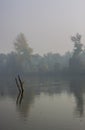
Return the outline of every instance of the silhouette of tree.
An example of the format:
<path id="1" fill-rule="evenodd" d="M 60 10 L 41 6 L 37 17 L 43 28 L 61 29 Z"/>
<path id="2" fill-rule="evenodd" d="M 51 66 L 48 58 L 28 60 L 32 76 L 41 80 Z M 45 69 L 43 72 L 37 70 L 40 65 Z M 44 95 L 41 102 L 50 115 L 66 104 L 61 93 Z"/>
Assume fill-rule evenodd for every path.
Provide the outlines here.
<path id="1" fill-rule="evenodd" d="M 73 43 L 74 41 L 74 49 L 73 56 L 78 56 L 82 51 L 82 47 L 83 45 L 81 43 L 81 36 L 78 32 L 76 35 L 77 36 L 72 36 L 71 39 Z"/>
<path id="2" fill-rule="evenodd" d="M 31 66 L 31 57 L 33 50 L 34 49 L 30 48 L 25 37 L 23 33 L 20 33 L 17 37 L 14 44 L 15 49 L 18 57 L 19 61 L 24 69 L 25 70 L 27 71 L 30 70 Z"/>
<path id="3" fill-rule="evenodd" d="M 71 72 L 76 74 L 77 72 L 77 74 L 82 72 L 82 64 L 81 60 L 82 48 L 83 46 L 81 42 L 81 35 L 77 33 L 76 36 L 72 36 L 71 39 L 73 43 L 74 41 L 74 49 L 73 54 L 69 61 L 69 67 Z"/>
<path id="4" fill-rule="evenodd" d="M 17 37 L 14 44 L 16 52 L 21 55 L 31 55 L 33 51 L 33 49 L 29 47 L 29 46 L 25 37 L 23 33 L 20 33 Z"/>

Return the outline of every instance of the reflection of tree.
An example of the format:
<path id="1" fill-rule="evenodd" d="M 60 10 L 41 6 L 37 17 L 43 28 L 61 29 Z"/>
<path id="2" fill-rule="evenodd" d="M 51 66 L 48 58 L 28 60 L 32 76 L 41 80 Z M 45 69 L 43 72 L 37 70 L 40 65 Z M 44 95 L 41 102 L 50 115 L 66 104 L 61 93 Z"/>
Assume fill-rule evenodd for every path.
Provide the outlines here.
<path id="1" fill-rule="evenodd" d="M 26 82 L 25 86 L 26 85 L 22 101 L 20 106 L 18 102 L 17 109 L 18 111 L 22 116 L 27 117 L 32 103 L 33 103 L 33 101 L 36 95 L 40 95 L 40 93 L 43 93 L 41 92 L 52 95 L 56 94 L 60 94 L 64 92 L 69 92 L 69 86 L 68 82 L 64 79 L 59 78 L 55 77 L 42 77 L 44 78 L 40 77 L 24 77 L 23 80 L 24 78 Z M 76 103 L 76 111 L 78 115 L 83 116 L 84 108 L 84 102 L 83 95 L 85 92 L 85 81 L 77 79 L 72 79 L 70 83 L 70 92 L 74 95 Z M 15 77 L 11 78 L 10 78 L 6 76 L 6 78 L 1 77 L 0 88 L 0 101 L 2 96 L 2 98 L 3 98 L 8 96 L 14 100 L 14 103 L 17 96 L 17 89 L 14 78 Z"/>
<path id="2" fill-rule="evenodd" d="M 70 84 L 70 90 L 74 95 L 76 102 L 76 111 L 78 115 L 79 113 L 80 117 L 83 116 L 84 112 L 84 103 L 83 94 L 84 90 L 82 89 L 84 89 L 83 82 L 82 82 L 79 80 L 72 80 Z"/>

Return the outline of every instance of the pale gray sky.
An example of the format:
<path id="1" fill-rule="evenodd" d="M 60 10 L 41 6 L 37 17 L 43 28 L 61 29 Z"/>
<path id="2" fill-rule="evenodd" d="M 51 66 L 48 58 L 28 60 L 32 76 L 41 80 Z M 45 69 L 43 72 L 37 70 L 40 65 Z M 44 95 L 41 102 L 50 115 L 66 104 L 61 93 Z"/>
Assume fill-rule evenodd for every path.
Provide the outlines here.
<path id="1" fill-rule="evenodd" d="M 0 53 L 5 52 L 3 53 L 11 52 L 9 51 L 13 50 L 13 42 L 17 35 L 21 32 L 23 32 L 25 35 L 27 39 L 30 46 L 31 47 L 33 48 L 35 53 L 39 53 L 41 54 L 49 52 L 58 52 L 63 53 L 69 50 L 72 50 L 73 47 L 71 41 L 70 42 L 70 37 L 71 35 L 75 35 L 78 32 L 83 35 L 82 42 L 85 43 L 85 0 L 0 0 Z"/>

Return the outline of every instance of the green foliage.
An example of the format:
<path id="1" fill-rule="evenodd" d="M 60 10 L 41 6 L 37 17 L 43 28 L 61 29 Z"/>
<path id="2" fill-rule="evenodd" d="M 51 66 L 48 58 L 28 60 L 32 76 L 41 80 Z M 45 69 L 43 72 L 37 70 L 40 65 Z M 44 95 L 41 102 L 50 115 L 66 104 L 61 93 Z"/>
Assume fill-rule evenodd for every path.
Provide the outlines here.
<path id="1" fill-rule="evenodd" d="M 74 49 L 73 54 L 69 61 L 69 66 L 70 72 L 75 73 L 73 74 L 78 74 L 79 72 L 79 74 L 84 72 L 85 69 L 84 64 L 85 66 L 84 62 L 84 58 L 82 57 L 85 57 L 85 55 L 82 48 L 83 46 L 83 44 L 81 44 L 81 35 L 77 33 L 76 36 L 72 36 L 71 39 L 74 43 Z"/>
<path id="2" fill-rule="evenodd" d="M 50 53 L 52 52 L 43 55 L 43 56 L 38 55 L 40 54 L 32 54 L 33 50 L 34 49 L 30 48 L 25 37 L 23 33 L 20 33 L 17 37 L 15 41 L 14 46 L 16 51 L 14 52 L 12 52 L 6 55 L 4 54 L 0 54 L 0 73 L 3 74 L 1 73 L 5 72 L 5 74 L 14 73 L 21 73 L 19 72 L 26 74 L 45 74 L 51 75 L 52 74 L 68 73 L 70 69 L 70 71 L 71 73 L 76 74 L 85 73 L 85 50 L 81 49 L 83 48 L 83 45 L 81 43 L 81 35 L 77 33 L 76 36 L 72 36 L 71 39 L 74 44 L 74 46 L 73 53 L 67 52 L 63 55 L 61 55 L 58 53 Z"/>
<path id="3" fill-rule="evenodd" d="M 14 45 L 18 59 L 21 64 L 22 67 L 26 69 L 23 69 L 27 71 L 30 70 L 31 62 L 31 57 L 33 50 L 34 49 L 30 48 L 25 37 L 23 33 L 20 33 L 17 37 L 15 41 Z"/>
<path id="4" fill-rule="evenodd" d="M 33 49 L 29 47 L 26 39 L 23 33 L 20 33 L 17 37 L 14 44 L 16 52 L 20 55 L 31 55 L 33 51 Z"/>
<path id="5" fill-rule="evenodd" d="M 83 45 L 81 43 L 81 35 L 77 33 L 76 36 L 72 36 L 71 39 L 74 43 L 74 49 L 73 56 L 78 56 L 82 51 L 82 47 Z"/>

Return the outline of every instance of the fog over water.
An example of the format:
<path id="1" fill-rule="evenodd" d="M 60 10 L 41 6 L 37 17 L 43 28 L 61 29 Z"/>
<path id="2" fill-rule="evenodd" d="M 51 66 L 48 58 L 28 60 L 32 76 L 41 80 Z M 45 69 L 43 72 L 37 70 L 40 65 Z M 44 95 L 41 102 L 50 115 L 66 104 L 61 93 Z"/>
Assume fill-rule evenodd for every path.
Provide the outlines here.
<path id="1" fill-rule="evenodd" d="M 4 79 L 6 78 L 4 77 L 0 83 L 0 129 L 5 130 L 12 130 L 10 129 L 17 130 L 19 129 L 24 130 L 36 130 L 34 129 L 41 130 L 46 129 L 53 130 L 51 129 L 57 130 L 55 129 L 64 130 L 62 129 L 69 130 L 67 129 L 73 130 L 77 129 L 80 130 L 84 130 L 85 128 L 85 83 L 84 79 L 78 78 L 80 77 L 75 78 L 65 79 L 66 78 L 52 77 L 47 77 L 49 78 L 43 77 L 44 78 L 36 77 L 37 78 L 29 77 L 23 77 L 25 82 L 24 83 L 24 92 L 21 99 L 19 95 L 15 81 L 12 77 Z"/>
<path id="2" fill-rule="evenodd" d="M 0 0 L 0 130 L 85 130 L 85 1 L 83 0 Z"/>

